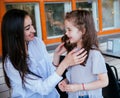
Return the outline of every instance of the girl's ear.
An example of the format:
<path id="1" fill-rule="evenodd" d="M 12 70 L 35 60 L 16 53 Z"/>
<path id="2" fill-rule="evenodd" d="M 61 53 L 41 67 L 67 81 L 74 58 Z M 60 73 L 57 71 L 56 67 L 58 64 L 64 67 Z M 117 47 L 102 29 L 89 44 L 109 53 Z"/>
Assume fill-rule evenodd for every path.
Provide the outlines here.
<path id="1" fill-rule="evenodd" d="M 84 36 L 85 32 L 86 34 L 86 29 L 84 28 L 82 32 Z"/>

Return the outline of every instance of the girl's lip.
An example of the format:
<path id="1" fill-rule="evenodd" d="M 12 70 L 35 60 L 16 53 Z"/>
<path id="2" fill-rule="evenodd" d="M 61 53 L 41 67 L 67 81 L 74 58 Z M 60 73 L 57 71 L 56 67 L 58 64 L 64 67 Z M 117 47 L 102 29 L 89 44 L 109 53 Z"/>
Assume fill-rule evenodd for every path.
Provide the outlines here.
<path id="1" fill-rule="evenodd" d="M 69 40 L 73 38 L 71 37 L 69 37 Z"/>

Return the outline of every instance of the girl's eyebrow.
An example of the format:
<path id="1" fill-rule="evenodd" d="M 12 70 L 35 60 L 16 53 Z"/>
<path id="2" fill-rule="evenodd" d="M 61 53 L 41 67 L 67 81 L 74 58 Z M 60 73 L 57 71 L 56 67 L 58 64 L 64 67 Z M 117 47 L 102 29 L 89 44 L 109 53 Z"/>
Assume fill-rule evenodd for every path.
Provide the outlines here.
<path id="1" fill-rule="evenodd" d="M 23 28 L 26 28 L 30 26 L 31 25 L 28 25 Z"/>

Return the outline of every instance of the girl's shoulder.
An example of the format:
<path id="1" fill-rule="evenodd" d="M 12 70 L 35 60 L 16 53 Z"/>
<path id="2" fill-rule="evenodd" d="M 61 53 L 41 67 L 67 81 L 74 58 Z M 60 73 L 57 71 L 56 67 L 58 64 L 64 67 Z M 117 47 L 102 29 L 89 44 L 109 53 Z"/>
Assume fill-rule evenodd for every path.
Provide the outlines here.
<path id="1" fill-rule="evenodd" d="M 90 53 L 95 54 L 101 53 L 100 50 L 96 49 L 92 49 L 91 48 Z"/>
<path id="2" fill-rule="evenodd" d="M 95 49 L 91 49 L 89 53 L 89 55 L 93 55 L 91 56 L 97 57 L 102 56 L 102 54 L 100 50 Z"/>

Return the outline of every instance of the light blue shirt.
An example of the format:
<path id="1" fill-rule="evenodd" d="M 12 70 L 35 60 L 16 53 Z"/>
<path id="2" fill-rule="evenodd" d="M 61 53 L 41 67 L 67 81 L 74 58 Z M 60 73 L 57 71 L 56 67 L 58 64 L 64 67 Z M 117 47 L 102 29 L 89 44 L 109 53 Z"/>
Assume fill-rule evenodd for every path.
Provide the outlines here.
<path id="1" fill-rule="evenodd" d="M 9 59 L 9 56 L 6 60 L 4 65 L 5 69 L 5 73 L 6 72 L 8 77 L 9 77 L 12 88 L 12 92 L 11 97 L 14 98 L 59 98 L 59 95 L 55 87 L 58 82 L 62 80 L 62 77 L 60 76 L 55 72 L 56 68 L 52 65 L 51 60 L 44 44 L 41 40 L 35 37 L 34 40 L 29 42 L 28 49 L 29 56 L 28 63 L 29 69 L 34 73 L 40 76 L 41 78 L 35 76 L 31 74 L 27 74 L 25 80 L 26 80 L 25 85 L 25 87 L 22 86 L 22 81 L 19 73 L 13 66 Z"/>

